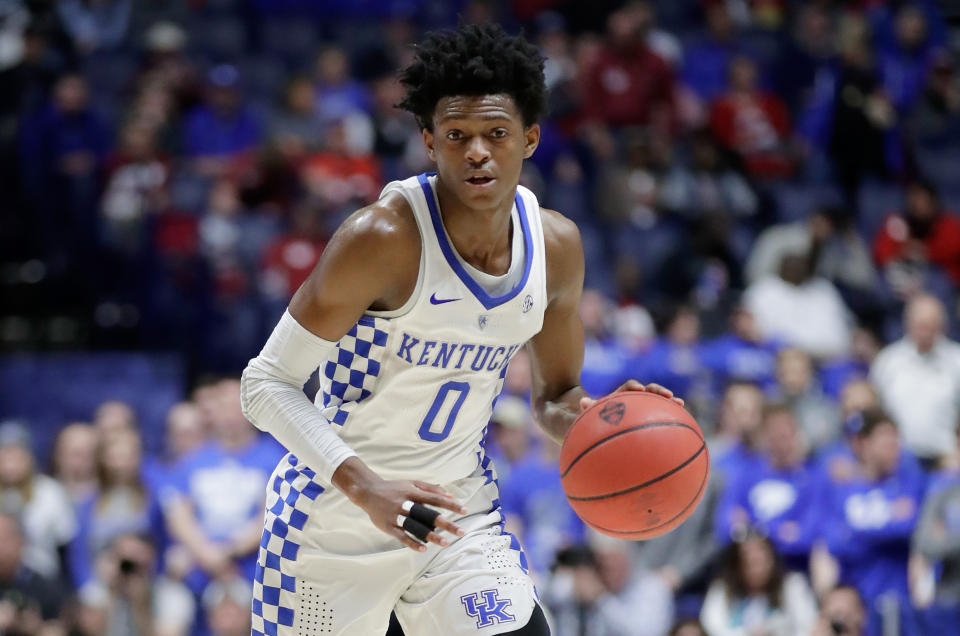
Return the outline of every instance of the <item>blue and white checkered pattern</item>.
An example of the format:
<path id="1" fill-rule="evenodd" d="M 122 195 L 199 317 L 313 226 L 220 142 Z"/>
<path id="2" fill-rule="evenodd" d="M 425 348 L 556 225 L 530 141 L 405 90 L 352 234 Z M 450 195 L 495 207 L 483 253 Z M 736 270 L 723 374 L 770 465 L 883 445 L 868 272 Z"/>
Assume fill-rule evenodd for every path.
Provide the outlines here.
<path id="1" fill-rule="evenodd" d="M 254 582 L 252 613 L 252 635 L 257 636 L 277 636 L 280 627 L 293 627 L 296 602 L 296 581 L 292 573 L 292 562 L 296 559 L 301 543 L 302 532 L 309 515 L 297 508 L 297 502 L 302 497 L 312 501 L 325 490 L 314 481 L 315 473 L 307 467 L 297 468 L 298 460 L 292 453 L 285 458 L 286 468 L 282 474 L 278 470 L 275 474 L 268 497 L 264 531 L 261 540 Z"/>
<path id="2" fill-rule="evenodd" d="M 364 315 L 338 343 L 336 351 L 326 364 L 320 377 L 320 388 L 323 406 L 321 412 L 329 421 L 342 426 L 356 405 L 371 395 L 379 375 L 389 331 L 389 319 Z"/>
<path id="3" fill-rule="evenodd" d="M 499 496 L 499 485 L 492 459 L 486 453 L 486 438 L 489 425 L 484 428 L 481 444 L 481 449 L 477 453 L 479 468 L 483 470 L 484 485 L 492 483 L 496 486 L 497 497 L 491 503 L 490 512 L 497 512 L 501 518 L 497 525 L 502 536 L 508 536 L 510 540 L 510 549 L 518 552 L 520 566 L 525 574 L 529 573 L 529 567 L 526 555 L 516 536 L 505 529 L 505 517 L 501 507 L 501 502 Z"/>

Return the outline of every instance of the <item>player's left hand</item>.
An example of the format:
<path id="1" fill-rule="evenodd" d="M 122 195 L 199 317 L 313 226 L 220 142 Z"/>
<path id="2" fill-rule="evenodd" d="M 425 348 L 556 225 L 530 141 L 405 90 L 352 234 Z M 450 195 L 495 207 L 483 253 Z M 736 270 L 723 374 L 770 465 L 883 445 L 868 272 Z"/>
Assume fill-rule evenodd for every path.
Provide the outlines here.
<path id="1" fill-rule="evenodd" d="M 675 397 L 672 391 L 656 383 L 651 383 L 645 385 L 634 379 L 630 379 L 617 388 L 613 393 L 628 391 L 643 391 L 655 394 L 671 399 L 678 404 L 683 406 L 685 401 L 681 398 Z M 597 400 L 587 397 L 580 399 L 580 408 L 581 412 L 587 409 L 594 404 Z"/>

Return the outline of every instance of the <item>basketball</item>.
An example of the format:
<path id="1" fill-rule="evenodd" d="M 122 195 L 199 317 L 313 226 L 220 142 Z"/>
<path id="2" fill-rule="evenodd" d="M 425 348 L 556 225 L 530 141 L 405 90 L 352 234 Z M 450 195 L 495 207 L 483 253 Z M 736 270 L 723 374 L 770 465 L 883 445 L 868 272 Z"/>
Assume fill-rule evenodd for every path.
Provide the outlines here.
<path id="1" fill-rule="evenodd" d="M 696 508 L 705 490 L 709 474 L 709 457 L 702 431 L 691 415 L 682 406 L 667 398 L 647 392 L 624 391 L 601 398 L 577 418 L 564 439 L 559 461 L 563 489 L 572 508 L 587 525 L 604 534 L 623 539 L 650 539 L 664 534 L 680 525 Z"/>

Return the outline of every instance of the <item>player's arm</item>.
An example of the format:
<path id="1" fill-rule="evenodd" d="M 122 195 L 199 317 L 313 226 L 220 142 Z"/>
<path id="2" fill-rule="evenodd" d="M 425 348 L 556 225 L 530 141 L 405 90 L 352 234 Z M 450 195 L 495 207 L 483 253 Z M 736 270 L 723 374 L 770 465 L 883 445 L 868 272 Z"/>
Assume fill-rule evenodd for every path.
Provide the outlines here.
<path id="1" fill-rule="evenodd" d="M 377 527 L 414 549 L 421 550 L 425 547 L 409 537 L 397 524 L 398 516 L 407 512 L 402 506 L 406 500 L 462 512 L 462 507 L 438 487 L 421 482 L 383 480 L 364 464 L 337 434 L 301 390 L 307 379 L 366 310 L 387 310 L 401 307 L 415 288 L 420 262 L 420 234 L 404 197 L 395 194 L 352 215 L 334 234 L 314 270 L 294 296 L 284 316 L 259 355 L 245 369 L 241 384 L 244 413 L 259 428 L 272 434 L 320 476 L 344 492 L 352 502 L 364 509 Z M 461 528 L 441 517 L 435 521 L 436 527 L 459 534 Z M 427 540 L 440 544 L 448 542 L 435 532 L 428 533 Z"/>
<path id="2" fill-rule="evenodd" d="M 528 343 L 532 376 L 532 404 L 535 416 L 541 427 L 556 441 L 561 442 L 577 415 L 594 402 L 580 384 L 580 375 L 583 363 L 584 335 L 578 312 L 584 277 L 584 256 L 579 232 L 575 224 L 555 211 L 542 209 L 546 257 L 548 304 L 545 310 L 543 328 Z M 656 384 L 644 385 L 635 380 L 629 380 L 617 390 L 645 390 L 673 398 L 672 392 Z"/>

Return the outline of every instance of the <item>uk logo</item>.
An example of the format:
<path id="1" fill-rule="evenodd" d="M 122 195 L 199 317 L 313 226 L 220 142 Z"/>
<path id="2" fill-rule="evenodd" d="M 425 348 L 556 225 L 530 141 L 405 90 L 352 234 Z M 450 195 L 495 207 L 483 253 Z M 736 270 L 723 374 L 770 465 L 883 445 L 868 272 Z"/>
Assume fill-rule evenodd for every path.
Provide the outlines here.
<path id="1" fill-rule="evenodd" d="M 476 619 L 478 629 L 493 625 L 512 622 L 516 620 L 514 615 L 506 611 L 512 604 L 511 599 L 498 599 L 498 590 L 492 589 L 461 596 L 460 599 L 468 615 Z"/>

